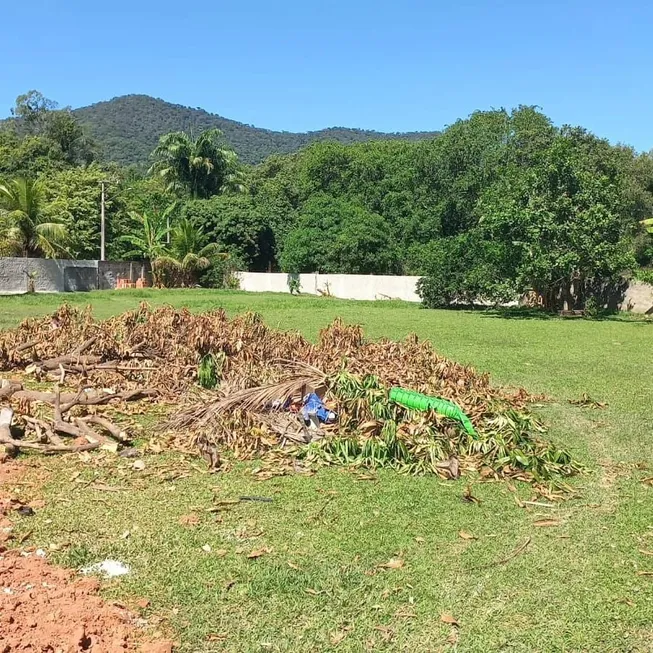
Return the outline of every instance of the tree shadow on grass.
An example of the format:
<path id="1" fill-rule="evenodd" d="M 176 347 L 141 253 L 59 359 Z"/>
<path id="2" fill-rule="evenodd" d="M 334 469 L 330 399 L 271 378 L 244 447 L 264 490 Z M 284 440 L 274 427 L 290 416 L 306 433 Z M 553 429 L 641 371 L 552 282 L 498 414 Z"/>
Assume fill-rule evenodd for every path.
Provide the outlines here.
<path id="1" fill-rule="evenodd" d="M 544 320 L 561 319 L 556 313 L 548 312 L 541 309 L 526 307 L 497 307 L 495 308 L 489 308 L 482 311 L 482 317 L 521 320 Z"/>
<path id="2" fill-rule="evenodd" d="M 544 320 L 598 322 L 606 321 L 628 323 L 643 325 L 653 325 L 653 321 L 652 316 L 620 312 L 605 312 L 598 315 L 589 316 L 587 315 L 562 315 L 556 312 L 549 312 L 542 309 L 527 307 L 497 307 L 483 310 L 481 316 L 487 318 L 492 318 L 522 320 Z"/>

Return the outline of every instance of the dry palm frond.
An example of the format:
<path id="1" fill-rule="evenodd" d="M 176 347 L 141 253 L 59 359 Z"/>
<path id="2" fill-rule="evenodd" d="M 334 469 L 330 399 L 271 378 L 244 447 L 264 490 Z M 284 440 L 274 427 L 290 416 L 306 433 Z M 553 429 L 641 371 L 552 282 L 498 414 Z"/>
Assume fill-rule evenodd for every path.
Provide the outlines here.
<path id="1" fill-rule="evenodd" d="M 280 407 L 284 405 L 288 400 L 301 399 L 306 393 L 323 384 L 325 380 L 324 374 L 318 374 L 307 375 L 303 374 L 294 376 L 280 382 L 258 387 L 243 389 L 217 401 L 213 405 L 215 410 L 222 411 L 231 410 L 238 408 L 249 411 L 260 412 L 270 408 L 273 404 Z"/>

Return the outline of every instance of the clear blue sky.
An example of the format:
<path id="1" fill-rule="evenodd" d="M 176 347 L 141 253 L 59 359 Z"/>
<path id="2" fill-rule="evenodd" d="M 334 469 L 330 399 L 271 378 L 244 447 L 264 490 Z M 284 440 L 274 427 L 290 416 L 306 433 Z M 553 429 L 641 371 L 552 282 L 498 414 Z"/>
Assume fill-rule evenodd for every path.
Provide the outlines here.
<path id="1" fill-rule="evenodd" d="M 612 141 L 631 144 L 641 151 L 653 148 L 652 86 L 653 56 L 653 3 L 642 0 L 594 0 L 414 1 L 356 0 L 324 2 L 302 0 L 206 2 L 155 0 L 33 0 L 29 3 L 6 0 L 2 14 L 0 94 L 0 115 L 7 115 L 16 96 L 34 87 L 63 105 L 81 106 L 122 94 L 145 93 L 263 127 L 299 131 L 338 125 L 392 131 L 439 129 L 477 109 L 537 103 L 557 123 L 579 124 Z"/>

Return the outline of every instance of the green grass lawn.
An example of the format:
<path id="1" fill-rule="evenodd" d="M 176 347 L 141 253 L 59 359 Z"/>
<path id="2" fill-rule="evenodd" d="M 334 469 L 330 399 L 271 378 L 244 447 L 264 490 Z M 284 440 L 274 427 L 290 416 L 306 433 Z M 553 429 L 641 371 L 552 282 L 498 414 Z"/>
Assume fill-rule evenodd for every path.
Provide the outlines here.
<path id="1" fill-rule="evenodd" d="M 472 492 L 482 500 L 478 506 L 461 501 L 465 483 L 379 473 L 374 481 L 360 481 L 356 473 L 341 469 L 323 470 L 313 477 L 287 476 L 259 483 L 251 473 L 253 462 L 219 475 L 205 474 L 199 461 L 175 454 L 145 455 L 146 470 L 133 471 L 128 460 L 109 457 L 84 462 L 69 458 L 31 459 L 52 471 L 45 489 L 46 507 L 21 525 L 33 544 L 71 543 L 53 557 L 72 566 L 110 556 L 129 562 L 134 572 L 107 585 L 107 594 L 118 597 L 147 596 L 152 603 L 146 612 L 161 617 L 177 634 L 181 651 L 366 651 L 653 651 L 653 578 L 636 572 L 653 570 L 653 557 L 640 551 L 653 551 L 653 489 L 640 481 L 652 475 L 651 412 L 653 405 L 653 324 L 644 321 L 606 320 L 515 319 L 482 312 L 428 311 L 400 302 L 352 302 L 329 299 L 235 292 L 151 290 L 68 295 L 64 298 L 76 304 L 92 303 L 100 317 L 135 307 L 139 301 L 170 303 L 199 311 L 223 305 L 231 314 L 255 309 L 274 327 L 298 329 L 311 338 L 336 316 L 364 325 L 368 336 L 400 338 L 411 332 L 430 339 L 441 353 L 490 373 L 496 383 L 518 385 L 552 398 L 538 410 L 550 427 L 549 437 L 566 446 L 588 466 L 588 473 L 573 480 L 579 496 L 552 508 L 533 506 L 520 509 L 506 483 L 476 484 Z M 11 327 L 24 317 L 54 310 L 64 296 L 0 297 L 0 328 Z M 217 513 L 206 510 L 217 502 L 243 495 L 272 496 L 273 503 L 241 503 Z M 609 405 L 602 410 L 573 407 L 567 401 L 585 393 Z M 87 484 L 95 478 L 125 489 L 116 493 L 96 490 Z M 539 528 L 532 524 L 543 517 L 559 520 L 559 526 Z M 457 631 L 439 620 L 444 611 L 460 622 Z M 405 561 L 401 569 L 377 568 L 393 557 Z M 181 515 L 198 514 L 197 525 L 180 526 Z M 530 543 L 518 556 L 502 562 L 530 537 Z M 255 560 L 246 555 L 263 547 L 271 550 Z M 188 473 L 168 481 L 170 469 Z M 461 529 L 479 539 L 460 538 Z M 517 489 L 527 499 L 526 486 Z"/>

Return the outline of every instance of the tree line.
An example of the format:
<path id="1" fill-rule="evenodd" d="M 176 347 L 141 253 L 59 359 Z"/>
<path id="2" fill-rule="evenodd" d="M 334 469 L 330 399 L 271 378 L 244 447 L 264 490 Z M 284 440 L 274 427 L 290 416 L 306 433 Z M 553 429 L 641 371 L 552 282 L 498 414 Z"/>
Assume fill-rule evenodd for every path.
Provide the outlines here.
<path id="1" fill-rule="evenodd" d="M 498 302 L 531 291 L 546 307 L 583 303 L 626 274 L 645 277 L 653 259 L 653 240 L 644 222 L 653 214 L 653 156 L 622 145 L 614 145 L 579 127 L 556 127 L 537 107 L 521 106 L 513 110 L 480 111 L 449 126 L 436 138 L 415 142 L 388 140 L 346 145 L 334 142 L 315 143 L 296 153 L 271 156 L 257 166 L 243 165 L 218 130 L 210 129 L 196 136 L 176 131 L 160 138 L 147 171 L 102 162 L 92 141 L 69 109 L 60 109 L 35 91 L 18 98 L 13 119 L 0 132 L 0 252 L 7 254 L 98 258 L 100 181 L 107 187 L 107 248 L 110 258 L 140 257 L 152 260 L 160 281 L 170 284 L 224 284 L 225 270 L 237 268 L 264 271 L 421 275 L 420 292 L 429 307 L 472 302 L 479 297 Z"/>

